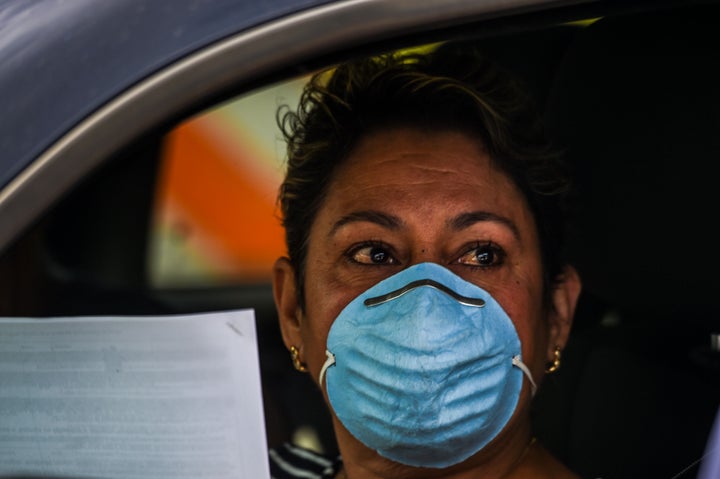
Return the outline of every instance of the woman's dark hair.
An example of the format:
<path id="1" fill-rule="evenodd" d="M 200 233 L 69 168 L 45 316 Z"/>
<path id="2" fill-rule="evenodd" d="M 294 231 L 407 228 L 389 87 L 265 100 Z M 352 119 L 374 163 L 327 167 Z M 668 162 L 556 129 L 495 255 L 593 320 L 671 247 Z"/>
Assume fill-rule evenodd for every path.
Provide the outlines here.
<path id="1" fill-rule="evenodd" d="M 478 49 L 466 44 L 445 44 L 425 54 L 396 52 L 348 62 L 314 75 L 305 87 L 296 112 L 283 107 L 278 111 L 278 122 L 287 142 L 287 172 L 278 197 L 290 260 L 294 266 L 300 306 L 304 309 L 304 275 L 309 232 L 335 173 L 361 139 L 372 132 L 394 126 L 418 128 L 430 131 L 458 131 L 480 141 L 497 167 L 510 176 L 525 196 L 536 220 L 542 254 L 546 300 L 554 282 L 562 271 L 563 198 L 570 184 L 563 164 L 547 142 L 532 100 L 514 77 L 492 64 Z"/>

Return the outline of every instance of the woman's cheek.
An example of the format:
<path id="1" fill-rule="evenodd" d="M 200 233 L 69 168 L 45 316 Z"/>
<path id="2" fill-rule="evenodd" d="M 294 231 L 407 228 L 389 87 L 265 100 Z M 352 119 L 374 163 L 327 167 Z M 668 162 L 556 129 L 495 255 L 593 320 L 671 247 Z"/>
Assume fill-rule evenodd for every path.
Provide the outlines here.
<path id="1" fill-rule="evenodd" d="M 337 295 L 333 298 L 331 289 L 325 297 L 314 299 L 316 300 L 308 299 L 308 305 L 314 305 L 307 312 L 304 318 L 302 329 L 302 333 L 305 352 L 305 360 L 309 370 L 316 379 L 323 364 L 326 358 L 325 354 L 327 339 L 330 329 L 336 318 L 346 303 L 345 296 L 337 297 Z"/>
<path id="2" fill-rule="evenodd" d="M 539 309 L 539 305 L 534 305 L 535 302 L 530 294 L 524 290 L 520 291 L 516 290 L 505 289 L 490 293 L 503 308 L 513 323 L 523 346 L 523 352 L 525 355 L 532 353 L 532 347 L 535 340 L 534 330 L 538 319 L 533 312 Z"/>

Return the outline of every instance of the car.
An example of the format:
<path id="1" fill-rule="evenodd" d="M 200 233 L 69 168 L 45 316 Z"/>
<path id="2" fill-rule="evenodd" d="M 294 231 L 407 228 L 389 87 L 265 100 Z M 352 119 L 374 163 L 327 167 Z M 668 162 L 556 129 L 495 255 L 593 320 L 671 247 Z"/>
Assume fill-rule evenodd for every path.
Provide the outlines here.
<path id="1" fill-rule="evenodd" d="M 715 163 L 720 156 L 720 82 L 716 1 L 684 1 L 398 0 L 220 0 L 213 2 L 178 0 L 48 1 L 0 0 L 0 316 L 14 317 L 175 314 L 252 307 L 256 312 L 268 447 L 296 439 L 328 453 L 335 452 L 330 422 L 319 392 L 307 377 L 294 372 L 280 338 L 269 280 L 271 260 L 285 252 L 273 197 L 282 173 L 283 149 L 274 122 L 278 106 L 294 104 L 309 73 L 355 56 L 458 40 L 477 44 L 524 81 L 544 115 L 549 136 L 568 155 L 578 187 L 567 250 L 583 278 L 584 289 L 561 371 L 549 378 L 535 401 L 537 435 L 553 453 L 584 477 L 623 478 L 654 477 L 683 478 L 697 474 L 720 402 L 720 238 L 715 224 L 718 186 Z"/>

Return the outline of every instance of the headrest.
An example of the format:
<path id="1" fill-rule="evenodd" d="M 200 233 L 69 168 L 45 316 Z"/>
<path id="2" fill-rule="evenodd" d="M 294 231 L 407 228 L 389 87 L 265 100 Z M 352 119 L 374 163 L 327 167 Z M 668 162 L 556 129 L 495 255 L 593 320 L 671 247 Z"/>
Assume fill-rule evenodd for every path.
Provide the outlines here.
<path id="1" fill-rule="evenodd" d="M 714 6 L 697 7 L 611 17 L 596 21 L 581 32 L 563 60 L 549 98 L 548 129 L 577 170 L 580 207 L 571 233 L 569 254 L 583 278 L 585 289 L 621 308 L 670 315 L 703 316 L 709 308 L 720 311 L 720 234 L 717 223 L 720 219 L 720 180 L 716 174 L 720 157 L 720 31 L 715 24 L 719 10 Z"/>

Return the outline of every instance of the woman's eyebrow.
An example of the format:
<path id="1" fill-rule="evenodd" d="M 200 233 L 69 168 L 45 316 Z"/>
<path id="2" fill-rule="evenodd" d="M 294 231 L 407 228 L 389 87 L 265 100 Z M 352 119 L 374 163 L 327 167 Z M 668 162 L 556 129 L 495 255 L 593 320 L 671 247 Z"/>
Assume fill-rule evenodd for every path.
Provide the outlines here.
<path id="1" fill-rule="evenodd" d="M 338 229 L 347 224 L 355 222 L 369 222 L 374 223 L 389 229 L 396 229 L 400 228 L 402 221 L 396 216 L 374 210 L 365 210 L 361 211 L 356 211 L 344 216 L 335 222 L 329 234 L 330 236 L 336 233 Z"/>
<path id="2" fill-rule="evenodd" d="M 497 214 L 485 211 L 475 211 L 471 212 L 463 213 L 449 220 L 448 221 L 450 228 L 456 231 L 460 231 L 480 222 L 490 222 L 499 223 L 507 227 L 517 239 L 520 239 L 520 233 L 516 224 L 508 218 Z"/>

